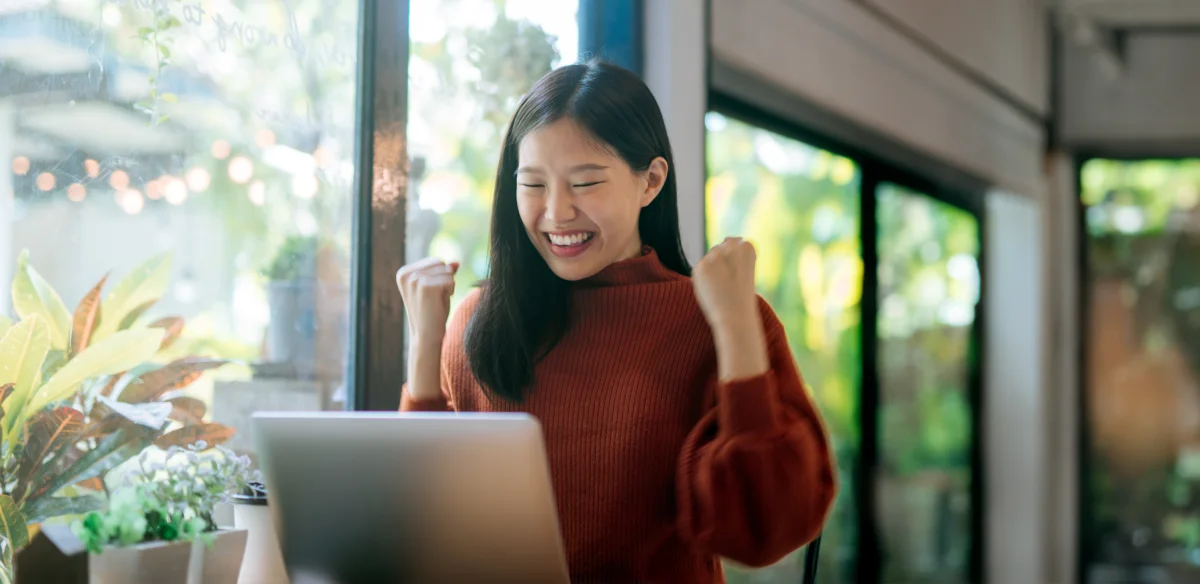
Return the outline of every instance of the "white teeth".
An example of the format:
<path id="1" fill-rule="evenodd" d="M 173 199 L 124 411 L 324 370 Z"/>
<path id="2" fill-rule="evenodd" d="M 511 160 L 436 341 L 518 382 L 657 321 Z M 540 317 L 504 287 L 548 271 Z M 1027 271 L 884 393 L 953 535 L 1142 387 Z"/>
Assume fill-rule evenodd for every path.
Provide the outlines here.
<path id="1" fill-rule="evenodd" d="M 552 244 L 559 246 L 567 246 L 565 247 L 577 246 L 591 239 L 593 235 L 592 233 L 575 233 L 577 234 L 565 235 L 547 234 Z"/>

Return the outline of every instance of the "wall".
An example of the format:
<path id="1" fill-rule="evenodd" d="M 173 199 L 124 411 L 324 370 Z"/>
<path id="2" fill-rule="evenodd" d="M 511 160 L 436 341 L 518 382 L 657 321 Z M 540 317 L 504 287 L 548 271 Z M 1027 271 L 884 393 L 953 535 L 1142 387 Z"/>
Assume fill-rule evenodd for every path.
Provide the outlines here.
<path id="1" fill-rule="evenodd" d="M 749 72 L 837 116 L 844 117 L 1012 192 L 1033 195 L 1041 192 L 1041 162 L 1044 134 L 1041 123 L 1025 116 L 1004 101 L 962 75 L 860 4 L 843 0 L 712 0 L 712 52 L 715 59 Z M 1010 85 L 1012 94 L 1027 95 L 1034 105 L 1045 106 L 1035 99 L 1043 86 L 1020 79 L 1042 78 L 1047 70 L 1045 43 L 1032 44 L 992 76 Z M 1001 58 L 1000 46 L 1022 44 L 1034 33 L 1014 24 L 989 30 L 987 18 L 974 17 L 968 21 L 966 37 L 987 40 L 985 48 L 964 52 L 981 67 Z M 1036 7 L 1023 1 L 1016 21 L 1026 18 L 1037 32 L 1046 30 L 1032 15 Z M 897 11 L 913 23 L 939 11 Z M 961 51 L 964 41 L 944 34 L 940 44 Z M 952 28 L 949 23 L 925 25 L 935 32 Z M 1033 70 L 1025 74 L 1013 73 L 1029 64 Z M 987 4 L 1000 4 L 1009 0 L 990 0 Z"/>
<path id="2" fill-rule="evenodd" d="M 1026 105 L 1044 116 L 1049 110 L 1049 36 L 1042 2 L 1031 0 L 1000 0 L 965 2 L 954 0 L 868 0 L 869 4 L 917 32 L 982 76 L 1001 86 Z"/>
<path id="3" fill-rule="evenodd" d="M 1173 155 L 1200 152 L 1200 116 L 1195 115 L 1200 94 L 1200 34 L 1164 33 L 1138 33 L 1126 37 L 1120 76 L 1115 79 L 1109 76 L 1094 52 L 1064 41 L 1060 56 L 1062 113 L 1059 125 L 1060 138 L 1067 144 L 1083 147 L 1122 148 L 1135 154 L 1162 152 Z"/>
<path id="4" fill-rule="evenodd" d="M 644 77 L 660 104 L 668 130 L 675 160 L 682 237 L 687 258 L 694 264 L 705 253 L 704 228 L 705 140 L 704 120 L 707 104 L 706 48 L 705 13 L 699 0 L 649 0 L 644 2 L 645 60 Z"/>
<path id="5" fill-rule="evenodd" d="M 1048 558 L 1043 531 L 1047 501 L 1045 486 L 1048 434 L 1043 373 L 1047 365 L 1044 331 L 1046 316 L 1042 281 L 1045 250 L 1042 204 L 1036 199 L 993 190 L 987 198 L 985 233 L 985 268 L 990 277 L 985 280 L 986 332 L 984 363 L 985 520 L 987 544 L 985 571 L 989 583 L 1043 583 Z"/>

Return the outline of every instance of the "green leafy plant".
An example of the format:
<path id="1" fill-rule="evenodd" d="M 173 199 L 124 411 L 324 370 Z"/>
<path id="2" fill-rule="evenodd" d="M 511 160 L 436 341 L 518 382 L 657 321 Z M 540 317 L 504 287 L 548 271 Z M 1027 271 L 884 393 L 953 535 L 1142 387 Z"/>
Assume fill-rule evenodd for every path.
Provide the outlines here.
<path id="1" fill-rule="evenodd" d="M 208 543 L 217 526 L 213 519 L 213 510 L 218 503 L 228 502 L 231 497 L 258 479 L 258 471 L 251 471 L 249 458 L 220 447 L 208 452 L 202 452 L 208 445 L 201 440 L 185 449 L 173 446 L 168 449 L 164 461 L 153 462 L 149 451 L 140 455 L 138 468 L 131 477 L 136 483 L 114 493 L 107 510 L 100 512 L 93 511 L 72 526 L 90 552 L 99 554 L 108 546 L 124 547 L 152 541 L 188 541 L 199 539 Z"/>
<path id="2" fill-rule="evenodd" d="M 272 260 L 264 271 L 265 275 L 272 281 L 287 281 L 313 278 L 315 274 L 316 259 L 320 246 L 318 238 L 314 236 L 292 236 L 286 239 Z"/>
<path id="3" fill-rule="evenodd" d="M 3 555 L 4 566 L 11 566 L 11 555 L 29 542 L 28 524 L 36 524 L 53 517 L 82 514 L 104 506 L 104 476 L 112 469 L 138 455 L 154 443 L 166 448 L 204 441 L 216 445 L 234 434 L 231 428 L 203 422 L 204 404 L 178 392 L 207 372 L 225 362 L 186 356 L 163 365 L 154 360 L 182 335 L 183 319 L 169 316 L 143 325 L 142 317 L 166 291 L 170 272 L 170 255 L 154 257 L 126 275 L 103 297 L 107 275 L 85 295 L 73 313 L 68 311 L 57 292 L 29 265 L 28 252 L 20 253 L 12 289 L 13 304 L 20 321 L 0 320 L 0 521 L 0 536 L 6 539 L 10 553 Z"/>
<path id="4" fill-rule="evenodd" d="M 262 272 L 270 281 L 290 281 L 327 278 L 334 280 L 340 279 L 339 275 L 344 266 L 345 256 L 332 241 L 316 236 L 304 236 L 294 235 L 287 238 Z"/>
<path id="5" fill-rule="evenodd" d="M 162 102 L 175 103 L 179 100 L 176 95 L 160 91 L 159 85 L 163 69 L 171 64 L 171 39 L 163 34 L 174 28 L 182 26 L 181 22 L 170 14 L 169 5 L 163 2 L 154 3 L 154 15 L 153 26 L 143 27 L 138 30 L 138 36 L 154 53 L 154 71 L 148 78 L 150 88 L 147 98 L 135 104 L 136 108 L 149 115 L 149 125 L 158 125 L 167 121 L 169 117 L 161 113 Z"/>

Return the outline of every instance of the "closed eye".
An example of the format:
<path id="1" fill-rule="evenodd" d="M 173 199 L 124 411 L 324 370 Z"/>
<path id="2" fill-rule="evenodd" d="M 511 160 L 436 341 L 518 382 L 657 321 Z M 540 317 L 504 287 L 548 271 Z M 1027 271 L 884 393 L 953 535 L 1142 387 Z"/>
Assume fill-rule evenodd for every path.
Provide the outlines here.
<path id="1" fill-rule="evenodd" d="M 535 184 L 519 183 L 520 185 L 521 186 L 529 188 L 537 188 L 544 187 L 544 185 L 540 184 Z"/>
<path id="2" fill-rule="evenodd" d="M 572 185 L 576 188 L 582 188 L 594 186 L 602 183 L 606 181 L 597 181 L 593 182 Z"/>

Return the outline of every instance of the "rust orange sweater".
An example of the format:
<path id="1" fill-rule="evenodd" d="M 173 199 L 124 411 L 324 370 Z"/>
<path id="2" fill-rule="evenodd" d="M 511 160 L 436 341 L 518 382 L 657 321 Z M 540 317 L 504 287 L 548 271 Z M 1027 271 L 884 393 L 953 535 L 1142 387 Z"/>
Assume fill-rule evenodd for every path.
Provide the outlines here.
<path id="1" fill-rule="evenodd" d="M 462 338 L 480 291 L 473 291 L 451 318 L 442 356 L 443 401 L 417 403 L 405 391 L 401 410 L 526 411 L 542 423 L 564 541 L 573 582 L 722 583 L 719 555 L 752 566 L 770 565 L 817 536 L 835 495 L 836 481 L 824 427 L 803 385 L 779 321 L 766 302 L 760 302 L 769 350 L 771 369 L 763 376 L 719 384 L 713 333 L 699 309 L 690 280 L 665 268 L 652 252 L 614 265 L 573 287 L 573 320 L 568 334 L 535 369 L 535 383 L 522 405 L 490 401 L 470 372 Z"/>

